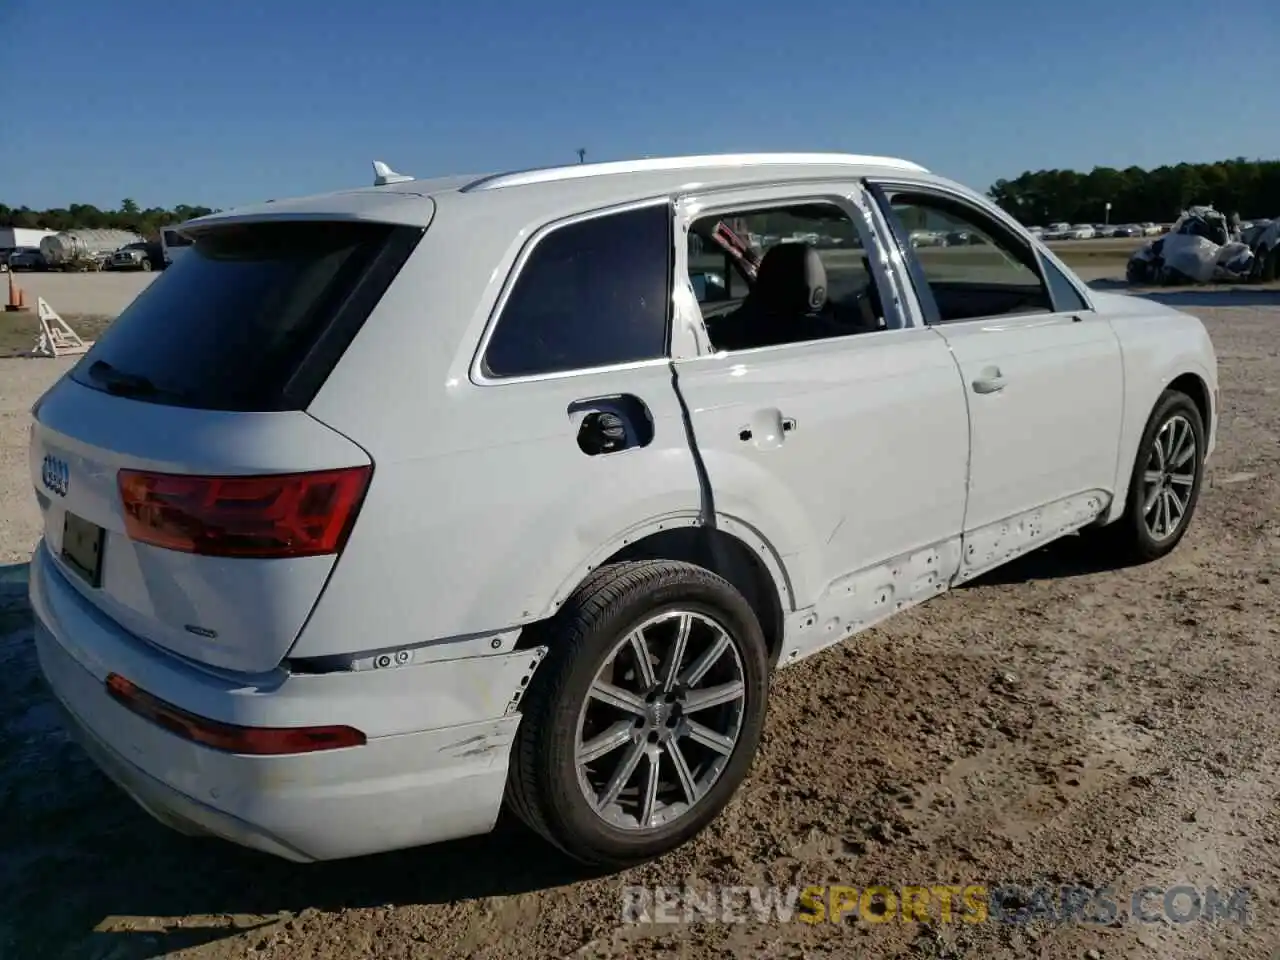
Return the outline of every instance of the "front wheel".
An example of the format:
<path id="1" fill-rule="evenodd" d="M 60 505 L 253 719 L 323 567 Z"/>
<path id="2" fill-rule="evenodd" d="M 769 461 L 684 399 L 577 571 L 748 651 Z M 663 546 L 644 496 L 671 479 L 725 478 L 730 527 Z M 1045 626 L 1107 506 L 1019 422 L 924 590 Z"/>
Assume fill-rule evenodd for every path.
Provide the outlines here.
<path id="1" fill-rule="evenodd" d="M 1171 552 L 1183 537 L 1195 511 L 1203 477 L 1205 450 L 1205 428 L 1198 408 L 1186 394 L 1167 389 L 1159 399 L 1142 436 L 1131 479 L 1125 512 L 1119 520 L 1101 530 L 1125 559 L 1140 562 L 1157 559 Z"/>
<path id="2" fill-rule="evenodd" d="M 716 818 L 744 779 L 755 754 L 765 719 L 769 677 L 767 650 L 762 630 L 749 604 L 728 582 L 701 566 L 671 561 L 637 561 L 607 565 L 591 576 L 538 633 L 551 649 L 531 681 L 513 754 L 508 803 L 525 823 L 578 861 L 597 866 L 620 867 L 652 859 L 686 842 Z"/>

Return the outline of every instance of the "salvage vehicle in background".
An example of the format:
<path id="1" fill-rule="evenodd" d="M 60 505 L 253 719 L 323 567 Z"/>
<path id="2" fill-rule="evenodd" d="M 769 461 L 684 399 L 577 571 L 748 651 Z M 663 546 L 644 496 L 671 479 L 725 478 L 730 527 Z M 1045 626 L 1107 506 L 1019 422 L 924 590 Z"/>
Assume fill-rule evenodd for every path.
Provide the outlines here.
<path id="1" fill-rule="evenodd" d="M 75 229 L 46 237 L 41 241 L 40 250 L 50 269 L 69 271 L 101 270 L 109 265 L 113 254 L 125 245 L 143 241 L 142 237 L 130 231 L 110 229 Z"/>
<path id="2" fill-rule="evenodd" d="M 29 465 L 44 524 L 29 576 L 38 662 L 70 725 L 102 768 L 161 822 L 301 861 L 348 857 L 488 832 L 505 803 L 530 827 L 582 862 L 617 866 L 652 858 L 689 840 L 717 817 L 747 775 L 765 726 L 771 674 L 1064 535 L 1083 530 L 1107 560 L 1149 561 L 1173 551 L 1191 523 L 1220 416 L 1216 356 L 1201 320 L 1150 300 L 1094 291 L 988 198 L 903 159 L 823 154 L 767 154 L 649 159 L 417 181 L 375 163 L 375 187 L 235 209 L 190 221 L 184 266 L 161 274 L 34 406 Z M 915 247 L 906 223 L 981 237 L 981 245 Z M 756 249 L 748 236 L 788 238 Z"/>
<path id="3" fill-rule="evenodd" d="M 1249 246 L 1254 257 L 1251 279 L 1260 282 L 1274 282 L 1280 279 L 1280 217 L 1270 220 L 1253 221 L 1242 234 L 1241 240 Z"/>
<path id="4" fill-rule="evenodd" d="M 1246 243 L 1241 242 L 1229 219 L 1210 205 L 1201 205 L 1188 208 L 1165 235 L 1142 246 L 1132 254 L 1126 268 L 1126 279 L 1133 284 L 1179 285 L 1192 283 L 1229 282 L 1249 279 L 1253 273 L 1255 256 Z"/>

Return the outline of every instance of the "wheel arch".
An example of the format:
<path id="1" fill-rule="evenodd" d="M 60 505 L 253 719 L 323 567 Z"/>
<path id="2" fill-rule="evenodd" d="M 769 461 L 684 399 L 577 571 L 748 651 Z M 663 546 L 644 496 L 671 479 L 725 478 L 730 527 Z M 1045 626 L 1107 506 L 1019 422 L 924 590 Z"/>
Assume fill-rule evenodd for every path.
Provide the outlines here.
<path id="1" fill-rule="evenodd" d="M 1207 384 L 1196 372 L 1183 372 L 1168 383 L 1164 390 L 1172 390 L 1185 394 L 1193 401 L 1200 415 L 1205 432 L 1208 433 L 1212 425 L 1213 401 Z"/>
<path id="2" fill-rule="evenodd" d="M 1214 435 L 1215 397 L 1205 372 L 1198 364 L 1184 363 L 1174 367 L 1156 381 L 1154 393 L 1141 408 L 1141 419 L 1134 418 L 1134 430 L 1131 437 L 1124 445 L 1125 452 L 1119 463 L 1115 497 L 1101 524 L 1108 525 L 1121 518 L 1125 509 L 1142 434 L 1151 415 L 1164 393 L 1171 390 L 1187 396 L 1196 407 L 1201 417 L 1206 443 L 1210 445 L 1206 453 L 1211 452 Z"/>
<path id="3" fill-rule="evenodd" d="M 708 526 L 691 516 L 656 519 L 620 534 L 599 550 L 580 569 L 577 578 L 557 591 L 554 607 L 557 611 L 565 600 L 600 567 L 621 561 L 654 560 L 683 561 L 703 567 L 722 577 L 741 593 L 755 613 L 766 639 L 771 667 L 775 666 L 782 650 L 786 614 L 794 608 L 792 589 L 784 568 L 770 544 L 749 526 L 731 517 L 717 517 L 715 526 Z M 525 644 L 525 636 L 533 636 L 534 631 L 527 631 L 517 646 Z"/>

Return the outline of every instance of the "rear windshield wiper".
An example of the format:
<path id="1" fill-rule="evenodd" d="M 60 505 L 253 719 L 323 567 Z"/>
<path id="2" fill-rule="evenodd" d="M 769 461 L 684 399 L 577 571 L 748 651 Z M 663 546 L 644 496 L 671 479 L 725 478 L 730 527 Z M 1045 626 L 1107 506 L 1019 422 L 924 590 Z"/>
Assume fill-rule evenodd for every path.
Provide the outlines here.
<path id="1" fill-rule="evenodd" d="M 87 372 L 89 376 L 102 384 L 110 393 L 125 396 L 158 396 L 163 392 L 147 377 L 118 370 L 107 361 L 99 360 L 90 365 Z"/>

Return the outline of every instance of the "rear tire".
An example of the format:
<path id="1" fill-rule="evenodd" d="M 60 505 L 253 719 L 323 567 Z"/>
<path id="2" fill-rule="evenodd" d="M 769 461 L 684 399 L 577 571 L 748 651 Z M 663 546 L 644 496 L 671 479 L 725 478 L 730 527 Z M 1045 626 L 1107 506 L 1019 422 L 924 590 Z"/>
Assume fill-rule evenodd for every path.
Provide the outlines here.
<path id="1" fill-rule="evenodd" d="M 1121 518 L 1100 530 L 1103 547 L 1116 551 L 1124 562 L 1143 563 L 1165 556 L 1177 546 L 1191 523 L 1197 503 L 1204 473 L 1205 429 L 1199 410 L 1187 394 L 1167 389 L 1157 402 L 1142 436 L 1130 481 L 1125 511 Z M 1193 444 L 1188 454 L 1187 444 Z"/>
<path id="2" fill-rule="evenodd" d="M 728 582 L 703 567 L 681 562 L 654 560 L 607 564 L 586 580 L 550 621 L 536 628 L 535 640 L 551 648 L 530 683 L 513 752 L 507 802 L 519 819 L 573 858 L 591 866 L 618 868 L 652 859 L 685 843 L 715 819 L 744 780 L 756 752 L 765 719 L 769 681 L 768 653 L 763 633 L 750 605 Z"/>

